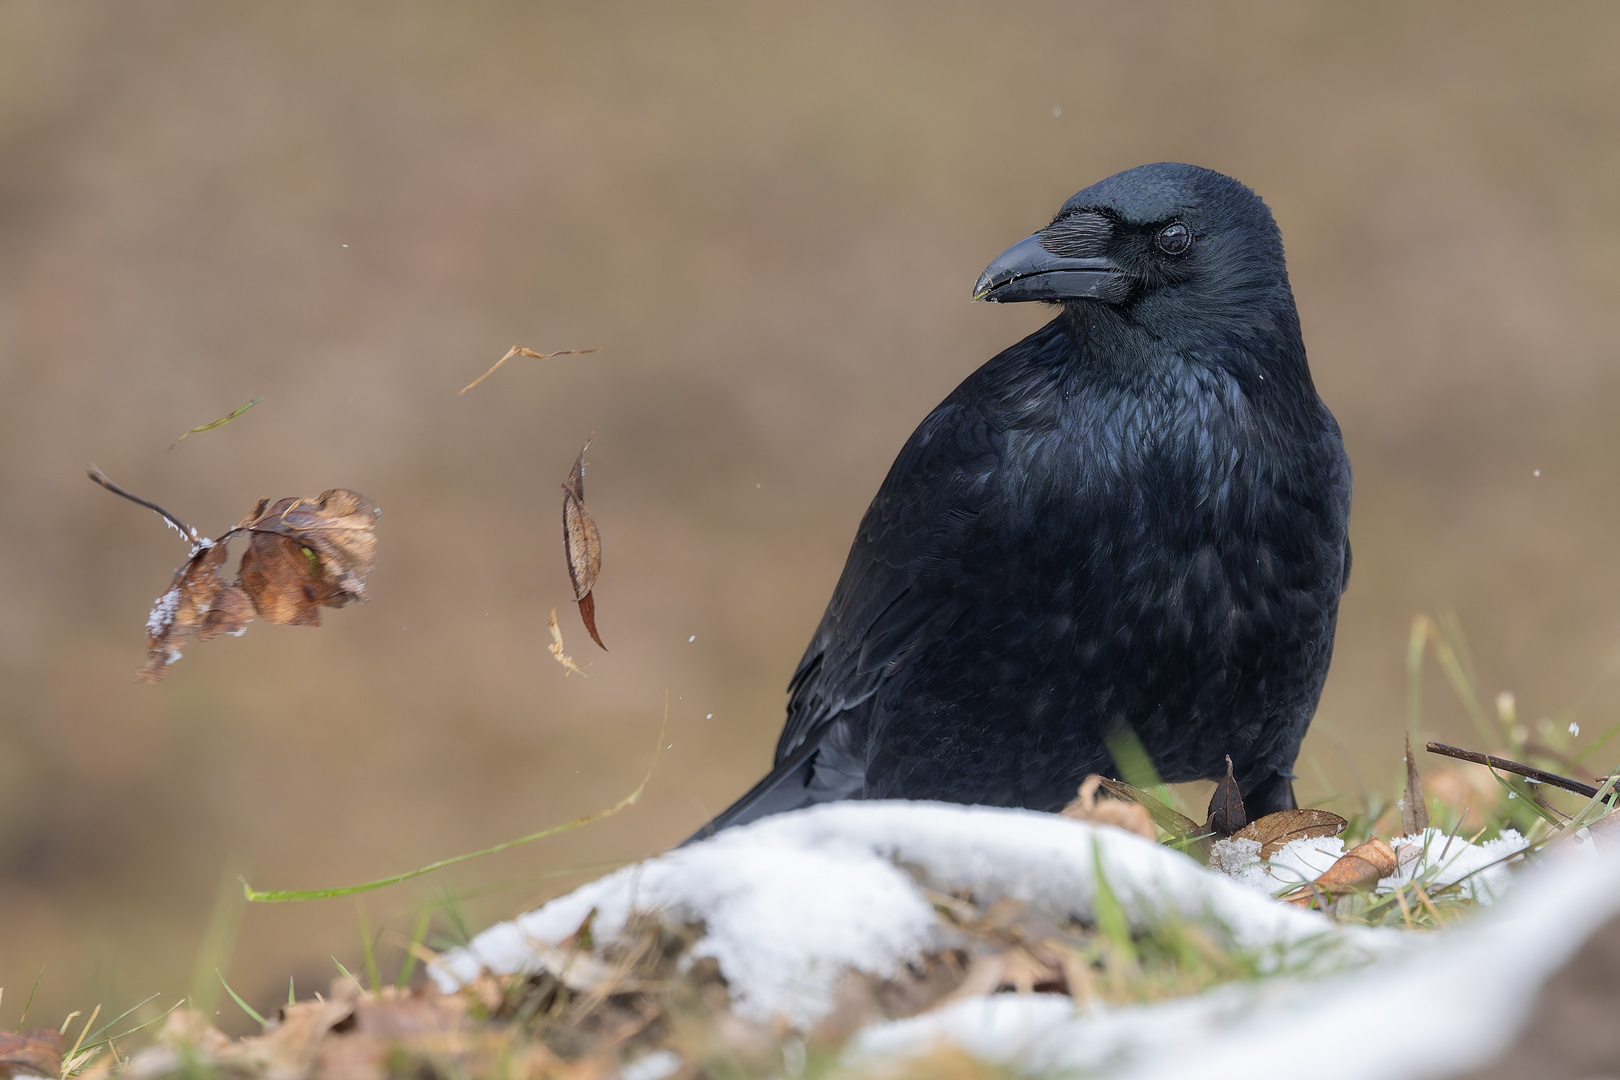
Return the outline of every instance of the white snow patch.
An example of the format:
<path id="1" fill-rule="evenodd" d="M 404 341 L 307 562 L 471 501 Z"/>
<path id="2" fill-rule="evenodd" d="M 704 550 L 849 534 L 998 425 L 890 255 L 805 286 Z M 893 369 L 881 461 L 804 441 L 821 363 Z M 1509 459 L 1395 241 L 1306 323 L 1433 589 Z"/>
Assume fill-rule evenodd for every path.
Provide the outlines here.
<path id="1" fill-rule="evenodd" d="M 1418 879 L 1428 890 L 1462 882 L 1461 895 L 1475 902 L 1490 903 L 1504 894 L 1512 874 L 1511 857 L 1526 848 L 1526 839 L 1514 830 L 1505 830 L 1499 838 L 1477 845 L 1432 827 L 1419 835 L 1391 840 L 1400 867 L 1395 874 L 1378 882 L 1374 892 L 1386 893 Z M 1316 879 L 1345 853 L 1344 840 L 1337 838 L 1304 838 L 1292 841 L 1264 861 L 1259 857 L 1260 845 L 1254 841 L 1231 839 L 1216 841 L 1211 848 L 1211 866 L 1253 890 L 1273 895 Z"/>
<path id="2" fill-rule="evenodd" d="M 1425 1080 L 1456 1075 L 1491 1061 L 1515 1040 L 1541 984 L 1564 964 L 1594 930 L 1620 914 L 1620 853 L 1582 844 L 1548 854 L 1543 864 L 1525 872 L 1513 892 L 1475 922 L 1442 934 L 1402 934 L 1402 947 L 1359 971 L 1313 982 L 1284 978 L 1221 987 L 1197 996 L 1159 1004 L 1082 1012 L 1064 997 L 1007 995 L 973 999 L 912 1019 L 874 1025 L 858 1034 L 845 1054 L 857 1065 L 925 1053 L 945 1042 L 1023 1075 L 1080 1071 L 1125 1080 L 1188 1076 L 1209 1080 L 1291 1080 L 1324 1068 L 1340 1080 Z"/>
<path id="3" fill-rule="evenodd" d="M 159 637 L 171 626 L 177 612 L 181 597 L 180 587 L 174 586 L 156 600 L 146 622 L 146 632 L 149 637 Z"/>
<path id="4" fill-rule="evenodd" d="M 912 802 L 849 802 L 775 816 L 618 871 L 520 918 L 491 928 L 434 965 L 441 988 L 452 989 L 486 970 L 499 974 L 532 973 L 544 968 L 544 953 L 573 934 L 594 909 L 593 934 L 611 941 L 637 912 L 660 912 L 667 919 L 704 928 L 693 955 L 715 957 L 740 1015 L 765 1021 L 781 1016 L 802 1029 L 830 1010 L 837 984 L 847 970 L 887 978 L 941 942 L 941 926 L 923 888 L 949 893 L 966 889 L 984 904 L 1009 895 L 1056 919 L 1092 919 L 1098 865 L 1136 928 L 1146 928 L 1168 916 L 1198 922 L 1222 935 L 1236 948 L 1257 950 L 1265 963 L 1330 970 L 1364 962 L 1395 944 L 1397 932 L 1336 925 L 1319 915 L 1280 905 L 1202 867 L 1186 856 L 1123 831 L 1030 811 Z"/>

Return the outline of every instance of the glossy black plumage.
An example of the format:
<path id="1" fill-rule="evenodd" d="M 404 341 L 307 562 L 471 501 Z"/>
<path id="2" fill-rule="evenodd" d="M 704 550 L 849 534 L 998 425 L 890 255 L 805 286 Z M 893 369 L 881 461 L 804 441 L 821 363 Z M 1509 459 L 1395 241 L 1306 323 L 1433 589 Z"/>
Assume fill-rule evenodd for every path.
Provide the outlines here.
<path id="1" fill-rule="evenodd" d="M 842 578 L 791 683 L 788 713 L 771 774 L 699 834 L 798 806 L 841 798 L 926 798 L 1054 810 L 1068 802 L 1086 773 L 1116 771 L 1105 741 L 1115 730 L 1131 729 L 1169 782 L 1220 776 L 1228 753 L 1253 813 L 1292 807 L 1291 769 L 1329 668 L 1339 596 L 1349 576 L 1350 471 L 1336 423 L 1313 389 L 1277 229 L 1262 200 L 1233 179 L 1187 165 L 1160 164 L 1126 171 L 1075 195 L 1049 226 L 993 262 L 975 293 L 986 299 L 1058 300 L 1057 318 L 971 374 L 912 434 L 859 526 Z"/>

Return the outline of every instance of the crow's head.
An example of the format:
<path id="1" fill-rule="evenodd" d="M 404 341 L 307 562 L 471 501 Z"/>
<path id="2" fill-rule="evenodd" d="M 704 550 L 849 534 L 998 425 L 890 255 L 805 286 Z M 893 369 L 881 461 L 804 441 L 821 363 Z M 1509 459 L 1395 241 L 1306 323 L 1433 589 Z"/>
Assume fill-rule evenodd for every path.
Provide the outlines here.
<path id="1" fill-rule="evenodd" d="M 1186 164 L 1162 163 L 1127 169 L 1070 197 L 1050 225 L 1008 249 L 988 266 L 975 285 L 974 298 L 996 302 L 1038 301 L 1106 306 L 1157 332 L 1213 328 L 1214 323 L 1235 330 L 1293 308 L 1279 232 L 1265 203 L 1246 186 L 1219 173 Z"/>

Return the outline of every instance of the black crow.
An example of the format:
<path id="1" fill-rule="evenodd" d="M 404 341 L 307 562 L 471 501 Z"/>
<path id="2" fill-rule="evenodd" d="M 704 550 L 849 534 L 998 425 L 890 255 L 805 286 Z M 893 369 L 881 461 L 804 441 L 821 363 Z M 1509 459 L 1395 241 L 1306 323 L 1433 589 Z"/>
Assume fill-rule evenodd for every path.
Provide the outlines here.
<path id="1" fill-rule="evenodd" d="M 809 804 L 852 798 L 907 798 L 1059 810 L 1088 773 L 1118 774 L 1109 745 L 1133 733 L 1165 781 L 1223 777 L 1228 754 L 1251 817 L 1295 806 L 1291 771 L 1329 668 L 1339 599 L 1349 577 L 1351 473 L 1336 421 L 1313 388 L 1277 225 L 1263 201 L 1242 183 L 1207 169 L 1164 162 L 1124 171 L 1074 195 L 1048 226 L 1002 253 L 977 281 L 974 298 L 996 302 L 1043 301 L 1061 306 L 1054 320 L 973 372 L 911 435 L 862 520 L 832 599 L 795 674 L 772 772 L 697 835 Z"/>

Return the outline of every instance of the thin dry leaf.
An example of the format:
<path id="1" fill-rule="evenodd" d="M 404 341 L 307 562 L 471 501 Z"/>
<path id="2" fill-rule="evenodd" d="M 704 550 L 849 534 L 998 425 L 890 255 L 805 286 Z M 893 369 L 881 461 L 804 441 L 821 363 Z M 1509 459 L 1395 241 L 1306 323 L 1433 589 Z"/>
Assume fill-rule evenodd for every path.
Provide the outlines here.
<path id="1" fill-rule="evenodd" d="M 1199 834 L 1204 829 L 1199 824 L 1156 798 L 1147 792 L 1126 783 L 1104 777 L 1100 782 L 1101 787 L 1117 798 L 1133 801 L 1146 808 L 1154 822 L 1178 840 Z"/>
<path id="2" fill-rule="evenodd" d="M 593 517 L 586 508 L 583 481 L 585 451 L 595 434 L 587 438 L 564 484 L 563 513 L 565 555 L 571 581 L 583 621 L 593 640 L 606 651 L 595 625 L 594 602 L 591 593 L 601 569 L 601 542 L 600 533 Z"/>
<path id="3" fill-rule="evenodd" d="M 1223 836 L 1231 836 L 1247 824 L 1247 819 L 1240 788 L 1235 778 L 1231 756 L 1227 755 L 1225 776 L 1217 785 L 1210 801 L 1206 828 Z"/>
<path id="4" fill-rule="evenodd" d="M 1323 838 L 1336 836 L 1347 827 L 1347 821 L 1338 815 L 1323 810 L 1307 809 L 1291 809 L 1267 815 L 1248 824 L 1233 834 L 1232 838 L 1253 840 L 1261 843 L 1260 858 L 1267 859 L 1293 840 L 1307 838 Z"/>
<path id="5" fill-rule="evenodd" d="M 580 355 L 598 352 L 600 347 L 561 350 L 550 353 L 539 353 L 520 344 L 516 344 L 487 371 L 458 392 L 458 396 L 463 395 L 486 379 L 502 366 L 510 359 L 519 356 L 543 360 L 565 355 Z"/>
<path id="6" fill-rule="evenodd" d="M 1417 768 L 1411 746 L 1410 735 L 1407 735 L 1405 747 L 1406 785 L 1401 807 L 1403 836 L 1417 836 L 1429 827 L 1429 816 L 1422 781 Z"/>
<path id="7" fill-rule="evenodd" d="M 1288 902 L 1297 906 L 1308 907 L 1319 899 L 1370 888 L 1383 878 L 1393 875 L 1398 867 L 1398 859 L 1394 850 L 1387 842 L 1375 837 L 1344 854 L 1314 881 L 1284 898 Z"/>
<path id="8" fill-rule="evenodd" d="M 1157 831 L 1147 808 L 1136 801 L 1117 798 L 1098 798 L 1098 791 L 1105 778 L 1093 773 L 1082 782 L 1076 798 L 1061 811 L 1062 816 L 1097 824 L 1110 825 L 1139 835 L 1150 841 L 1157 840 Z"/>
<path id="9" fill-rule="evenodd" d="M 588 677 L 584 671 L 565 653 L 563 639 L 557 617 L 557 611 L 554 606 L 550 611 L 549 627 L 552 643 L 548 646 L 548 650 L 565 669 L 565 674 L 579 673 L 584 677 Z"/>

